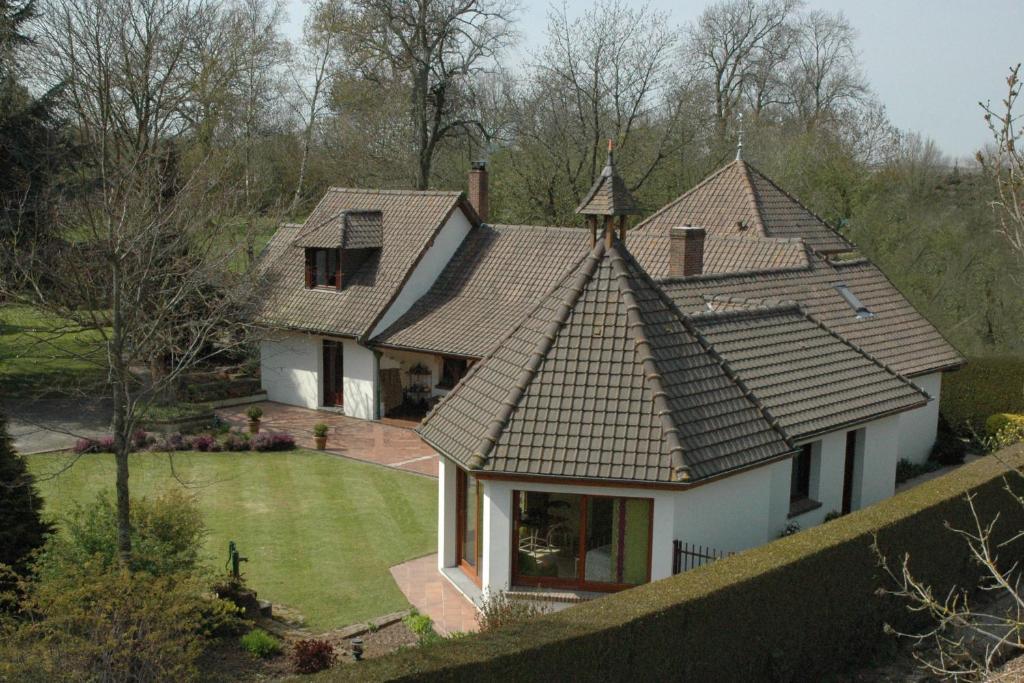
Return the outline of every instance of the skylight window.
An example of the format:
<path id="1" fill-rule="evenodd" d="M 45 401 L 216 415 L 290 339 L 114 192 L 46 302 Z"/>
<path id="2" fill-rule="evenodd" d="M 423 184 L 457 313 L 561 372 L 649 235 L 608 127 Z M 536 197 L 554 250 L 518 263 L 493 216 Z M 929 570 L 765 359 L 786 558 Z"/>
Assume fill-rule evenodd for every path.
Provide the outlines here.
<path id="1" fill-rule="evenodd" d="M 846 283 L 836 283 L 834 287 L 847 304 L 855 311 L 857 319 L 869 319 L 874 317 L 874 313 L 867 308 L 852 291 Z"/>

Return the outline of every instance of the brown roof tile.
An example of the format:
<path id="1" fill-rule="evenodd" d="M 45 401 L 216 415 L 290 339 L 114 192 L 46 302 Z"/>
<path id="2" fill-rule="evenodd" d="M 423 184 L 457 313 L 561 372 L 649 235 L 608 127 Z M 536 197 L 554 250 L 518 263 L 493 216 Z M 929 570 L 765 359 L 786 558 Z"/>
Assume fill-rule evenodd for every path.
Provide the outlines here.
<path id="1" fill-rule="evenodd" d="M 807 315 L 795 304 L 753 308 L 728 312 L 711 312 L 694 315 L 691 319 L 694 324 L 777 419 L 792 439 L 803 440 L 886 415 L 920 407 L 930 398 L 915 385 Z"/>
<path id="2" fill-rule="evenodd" d="M 914 376 L 959 366 L 964 360 L 953 346 L 910 304 L 880 270 L 865 259 L 841 262 L 833 262 L 813 256 L 809 268 L 797 270 L 701 276 L 663 282 L 662 287 L 684 313 L 730 309 L 763 305 L 764 300 L 799 302 L 805 311 L 847 340 L 904 376 Z M 834 287 L 844 282 L 874 315 L 861 320 Z"/>
<path id="3" fill-rule="evenodd" d="M 801 238 L 811 248 L 820 252 L 839 252 L 852 250 L 853 246 L 837 232 L 773 182 L 745 161 L 737 160 L 727 165 L 642 222 L 636 229 L 639 233 L 666 232 L 670 227 L 689 225 L 706 228 L 709 236 L 721 237 L 774 238 Z"/>
<path id="4" fill-rule="evenodd" d="M 578 207 L 576 212 L 585 215 L 610 216 L 620 216 L 641 213 L 634 198 L 617 172 L 614 164 L 613 153 L 609 150 L 606 166 Z"/>
<path id="5" fill-rule="evenodd" d="M 438 404 L 420 427 L 420 434 L 437 449 L 471 468 L 507 473 L 660 482 L 702 478 L 788 454 L 793 447 L 744 385 L 680 315 L 621 244 L 607 250 L 600 242 L 586 259 Z"/>
<path id="6" fill-rule="evenodd" d="M 344 336 L 361 336 L 367 333 L 396 295 L 412 269 L 451 213 L 461 206 L 475 222 L 476 217 L 456 192 L 375 191 L 331 188 L 300 228 L 281 227 L 274 235 L 261 259 L 261 270 L 273 281 L 261 309 L 260 320 L 269 325 Z M 339 219 L 348 212 L 364 213 L 349 224 L 354 242 L 361 244 L 375 235 L 373 212 L 380 212 L 382 248 L 366 260 L 354 274 L 346 274 L 344 290 L 339 291 L 305 289 L 303 248 L 295 243 L 295 238 L 309 227 L 311 239 L 336 228 L 341 231 Z"/>

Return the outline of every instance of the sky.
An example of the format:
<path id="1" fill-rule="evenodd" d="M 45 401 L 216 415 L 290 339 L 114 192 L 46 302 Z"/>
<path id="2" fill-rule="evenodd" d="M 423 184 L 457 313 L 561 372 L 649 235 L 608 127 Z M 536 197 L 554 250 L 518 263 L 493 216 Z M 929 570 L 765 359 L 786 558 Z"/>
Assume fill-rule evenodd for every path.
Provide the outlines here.
<path id="1" fill-rule="evenodd" d="M 886 107 L 891 121 L 901 129 L 914 131 L 934 140 L 946 154 L 954 158 L 970 157 L 989 140 L 978 102 L 990 100 L 996 104 L 1005 94 L 1005 77 L 1010 66 L 1024 61 L 1024 0 L 808 0 L 807 7 L 843 12 L 857 31 L 862 66 L 873 90 Z M 523 59 L 543 45 L 547 11 L 551 0 L 521 0 L 520 30 L 524 37 L 510 60 Z M 698 17 L 706 3 L 702 1 L 650 0 L 651 8 L 669 13 L 669 22 L 682 26 Z M 287 0 L 289 39 L 298 40 L 307 5 L 306 0 Z M 570 2 L 570 16 L 583 11 L 590 3 Z"/>

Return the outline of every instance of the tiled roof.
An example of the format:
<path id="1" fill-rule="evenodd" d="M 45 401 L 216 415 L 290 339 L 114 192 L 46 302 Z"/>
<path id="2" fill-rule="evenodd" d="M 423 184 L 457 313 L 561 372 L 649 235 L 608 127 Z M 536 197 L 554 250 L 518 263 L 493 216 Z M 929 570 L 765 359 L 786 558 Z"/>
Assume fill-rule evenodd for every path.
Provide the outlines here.
<path id="1" fill-rule="evenodd" d="M 457 192 L 349 190 L 331 188 L 308 218 L 302 228 L 282 227 L 275 233 L 260 261 L 260 267 L 269 279 L 268 294 L 261 307 L 260 321 L 270 325 L 345 336 L 360 336 L 366 334 L 393 299 L 417 262 L 451 213 L 460 207 L 476 222 L 476 216 Z M 346 273 L 344 290 L 339 291 L 305 289 L 303 248 L 293 242 L 306 227 L 319 227 L 334 221 L 346 211 L 381 212 L 383 247 L 373 254 L 352 274 Z M 352 226 L 361 239 L 373 228 L 370 220 Z"/>
<path id="2" fill-rule="evenodd" d="M 607 249 L 600 240 L 586 259 L 436 406 L 418 430 L 433 447 L 473 469 L 514 474 L 657 482 L 696 480 L 785 455 L 794 450 L 779 427 L 716 353 L 709 349 L 621 244 Z"/>
<path id="3" fill-rule="evenodd" d="M 721 169 L 638 225 L 636 229 L 639 233 L 666 233 L 671 227 L 689 225 L 706 228 L 709 236 L 721 237 L 774 238 L 801 238 L 811 248 L 820 252 L 839 252 L 852 250 L 853 246 L 835 230 L 745 161 L 735 160 Z"/>
<path id="4" fill-rule="evenodd" d="M 778 421 L 792 439 L 803 440 L 885 415 L 921 407 L 929 397 L 917 387 L 802 312 L 796 304 L 699 314 L 691 318 L 694 324 Z"/>
<path id="5" fill-rule="evenodd" d="M 809 257 L 802 241 L 798 239 L 764 239 L 758 240 L 733 237 L 709 237 L 704 240 L 704 274 L 744 272 L 807 267 Z M 655 279 L 662 279 L 669 276 L 669 236 L 667 231 L 659 232 L 628 233 L 627 245 L 646 271 Z"/>
<path id="6" fill-rule="evenodd" d="M 914 376 L 959 366 L 964 359 L 942 336 L 902 295 L 880 270 L 865 259 L 841 262 L 828 261 L 813 256 L 807 269 L 744 274 L 712 275 L 665 281 L 661 285 L 683 313 L 730 309 L 763 305 L 764 300 L 795 301 L 808 313 L 847 340 L 904 376 Z M 874 315 L 870 318 L 860 319 L 834 287 L 844 282 Z"/>
<path id="7" fill-rule="evenodd" d="M 619 216 L 640 213 L 636 201 L 617 172 L 614 164 L 613 153 L 609 151 L 606 165 L 590 190 L 577 209 L 577 213 L 585 215 L 608 216 Z"/>
<path id="8" fill-rule="evenodd" d="M 484 356 L 520 321 L 537 305 L 538 300 L 551 291 L 590 249 L 590 234 L 583 229 L 528 226 L 482 225 L 469 234 L 429 291 L 389 328 L 373 339 L 375 343 L 414 349 L 474 357 Z"/>
<path id="9" fill-rule="evenodd" d="M 539 298 L 549 292 L 590 250 L 590 233 L 585 229 L 529 226 L 496 225 L 477 228 L 465 240 L 429 291 L 401 317 L 371 341 L 384 345 L 440 353 L 478 357 L 485 355 L 535 306 Z M 711 273 L 808 266 L 806 251 L 800 241 L 725 239 L 708 238 L 705 243 L 705 270 Z M 626 243 L 636 258 L 652 277 L 664 277 L 668 271 L 668 236 L 629 234 Z"/>
<path id="10" fill-rule="evenodd" d="M 332 248 L 355 249 L 383 248 L 383 220 L 381 211 L 343 210 L 338 214 L 320 223 L 312 224 L 308 221 L 304 224 L 293 242 L 295 246 L 306 248 Z"/>

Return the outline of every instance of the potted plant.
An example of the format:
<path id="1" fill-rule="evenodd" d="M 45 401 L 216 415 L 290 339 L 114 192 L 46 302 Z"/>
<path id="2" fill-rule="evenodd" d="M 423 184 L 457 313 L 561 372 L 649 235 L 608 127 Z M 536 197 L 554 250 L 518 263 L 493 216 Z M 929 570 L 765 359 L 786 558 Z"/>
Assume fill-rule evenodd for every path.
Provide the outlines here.
<path id="1" fill-rule="evenodd" d="M 255 434 L 259 433 L 260 425 L 260 420 L 263 414 L 262 409 L 258 406 L 253 405 L 246 412 L 249 419 L 248 425 L 250 433 Z"/>
<path id="2" fill-rule="evenodd" d="M 313 432 L 315 439 L 317 450 L 324 450 L 326 446 L 329 427 L 326 423 L 317 423 L 313 428 Z"/>

